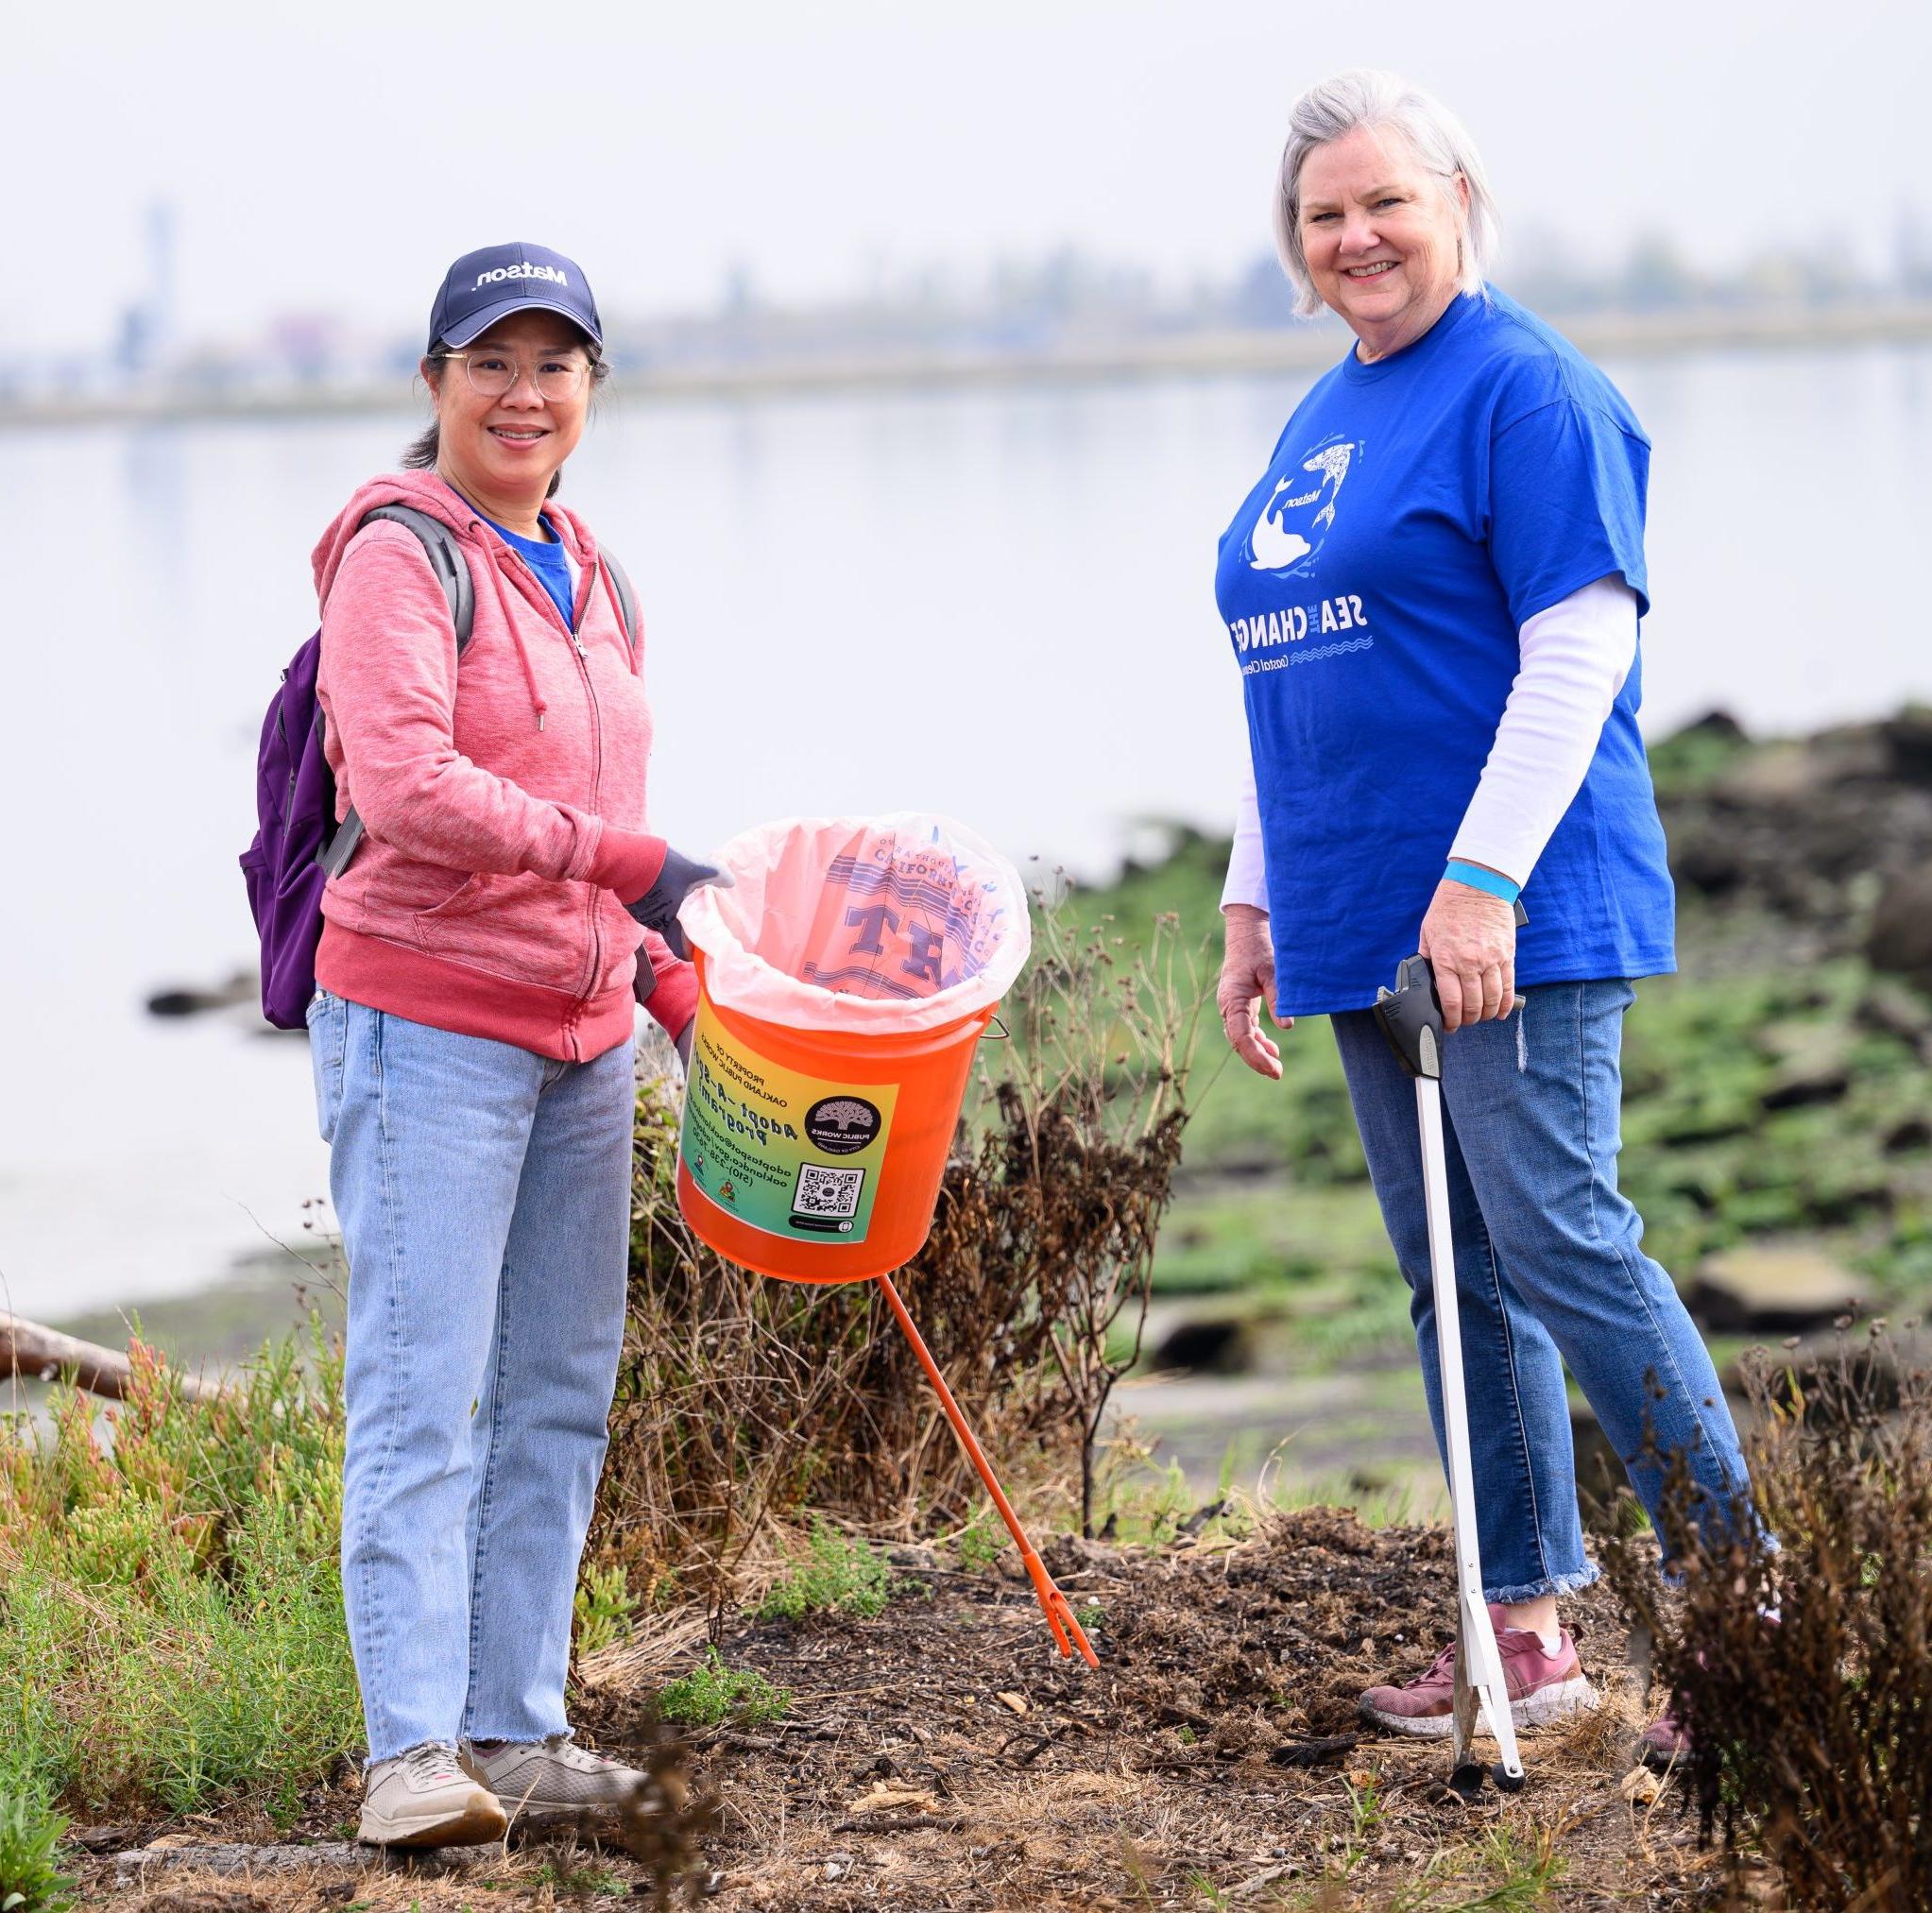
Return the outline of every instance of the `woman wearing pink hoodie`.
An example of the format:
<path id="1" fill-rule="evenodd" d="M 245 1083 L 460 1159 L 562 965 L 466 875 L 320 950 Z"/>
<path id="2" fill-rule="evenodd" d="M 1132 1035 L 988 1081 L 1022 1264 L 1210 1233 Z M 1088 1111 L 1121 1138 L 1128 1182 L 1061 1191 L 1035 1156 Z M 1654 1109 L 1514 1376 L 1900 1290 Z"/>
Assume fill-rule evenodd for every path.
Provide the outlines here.
<path id="1" fill-rule="evenodd" d="M 331 1187 L 350 1267 L 342 1574 L 369 1741 L 362 1837 L 385 1844 L 434 1845 L 495 1837 L 516 1808 L 575 1809 L 623 1799 L 634 1775 L 571 1742 L 563 1701 L 575 1579 L 603 1457 L 623 1324 L 627 1267 L 635 1000 L 684 1046 L 696 995 L 674 913 L 691 884 L 714 877 L 645 831 L 652 712 L 614 579 L 584 523 L 552 500 L 605 366 L 596 305 L 575 263 L 536 246 L 510 244 L 458 259 L 436 297 L 423 369 L 436 420 L 397 473 L 361 487 L 318 543 L 314 563 L 323 615 L 318 692 L 341 808 L 355 807 L 368 834 L 354 861 L 328 884 L 309 1021 L 321 1131 L 332 1146 Z M 459 663 L 453 618 L 423 545 L 407 526 L 366 515 L 395 502 L 434 516 L 453 533 L 475 589 L 472 635 Z"/>

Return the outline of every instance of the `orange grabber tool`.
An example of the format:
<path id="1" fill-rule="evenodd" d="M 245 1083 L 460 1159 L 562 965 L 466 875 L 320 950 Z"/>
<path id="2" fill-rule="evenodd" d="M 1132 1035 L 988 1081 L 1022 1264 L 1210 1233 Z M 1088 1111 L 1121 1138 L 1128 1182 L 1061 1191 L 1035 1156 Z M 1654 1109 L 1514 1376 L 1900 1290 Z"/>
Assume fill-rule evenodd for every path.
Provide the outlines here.
<path id="1" fill-rule="evenodd" d="M 1064 1596 L 1034 1549 L 974 1435 L 888 1274 L 880 1273 L 876 1278 L 937 1394 L 943 1409 L 959 1441 L 979 1474 L 1017 1546 L 1041 1608 L 1063 1656 L 1070 1656 L 1075 1647 L 1090 1666 L 1098 1668 L 1099 1661 Z"/>

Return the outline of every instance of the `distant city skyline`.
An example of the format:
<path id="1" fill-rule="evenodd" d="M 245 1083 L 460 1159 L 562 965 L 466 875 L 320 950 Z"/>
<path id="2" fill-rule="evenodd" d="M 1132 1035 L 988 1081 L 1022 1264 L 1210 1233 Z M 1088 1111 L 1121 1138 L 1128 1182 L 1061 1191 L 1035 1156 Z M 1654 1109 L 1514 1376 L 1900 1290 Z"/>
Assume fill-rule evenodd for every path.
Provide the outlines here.
<path id="1" fill-rule="evenodd" d="M 1932 201 L 1913 94 L 1932 48 L 1927 10 L 1850 0 L 1829 15 L 1782 0 L 1697 7 L 1635 0 L 1614 22 L 1513 0 L 1445 9 L 1408 0 L 1320 17 L 1253 0 L 1156 5 L 1154 0 L 987 0 L 967 18 L 863 0 L 829 0 L 806 12 L 761 0 L 697 16 L 666 7 L 541 17 L 487 2 L 453 15 L 405 0 L 376 16 L 280 15 L 221 5 L 160 16 L 111 0 L 82 35 L 43 14 L 15 34 L 1 148 L 17 181 L 10 243 L 26 264 L 0 312 L 0 340 L 14 356 L 112 351 L 155 274 L 154 206 L 172 209 L 170 324 L 180 341 L 255 339 L 281 317 L 313 316 L 383 334 L 417 324 L 447 259 L 480 242 L 536 236 L 581 259 L 607 308 L 654 316 L 711 308 L 730 284 L 784 306 L 878 294 L 927 276 L 965 284 L 1070 247 L 1084 259 L 1146 273 L 1163 298 L 1238 274 L 1266 245 L 1267 192 L 1294 92 L 1342 64 L 1395 65 L 1460 112 L 1483 151 L 1511 234 L 1600 271 L 1650 233 L 1695 271 L 1718 277 L 1772 249 L 1812 257 L 1826 275 L 1890 277 L 1906 222 Z"/>
<path id="2" fill-rule="evenodd" d="M 605 340 L 618 366 L 687 380 L 846 379 L 857 367 L 904 378 L 938 378 L 964 354 L 974 366 L 1133 364 L 1146 370 L 1184 339 L 1222 341 L 1190 363 L 1276 363 L 1281 350 L 1321 355 L 1339 323 L 1325 315 L 1312 331 L 1293 315 L 1291 290 L 1271 249 L 1226 277 L 1197 276 L 1187 287 L 1162 286 L 1145 267 L 1061 248 L 1040 258 L 1001 260 L 976 275 L 936 266 L 892 276 L 818 301 L 767 302 L 743 274 L 730 275 L 710 305 L 671 314 L 637 314 L 605 304 Z M 251 400 L 365 405 L 415 372 L 425 340 L 417 324 L 356 325 L 331 312 L 271 313 L 256 335 L 197 340 L 184 332 L 176 301 L 178 208 L 158 200 L 145 212 L 145 285 L 123 309 L 109 350 L 70 346 L 42 358 L 20 356 L 0 366 L 0 419 L 73 415 L 75 406 L 234 404 Z M 1721 337 L 1733 320 L 1755 319 L 1764 337 L 1925 335 L 1932 330 L 1932 240 L 1921 216 L 1901 218 L 1889 268 L 1872 275 L 1794 248 L 1758 253 L 1729 271 L 1692 262 L 1666 234 L 1639 235 L 1622 257 L 1594 266 L 1533 231 L 1498 277 L 1524 300 L 1565 325 L 1684 317 L 1666 337 Z M 1281 347 L 1235 344 L 1265 334 L 1282 337 Z"/>

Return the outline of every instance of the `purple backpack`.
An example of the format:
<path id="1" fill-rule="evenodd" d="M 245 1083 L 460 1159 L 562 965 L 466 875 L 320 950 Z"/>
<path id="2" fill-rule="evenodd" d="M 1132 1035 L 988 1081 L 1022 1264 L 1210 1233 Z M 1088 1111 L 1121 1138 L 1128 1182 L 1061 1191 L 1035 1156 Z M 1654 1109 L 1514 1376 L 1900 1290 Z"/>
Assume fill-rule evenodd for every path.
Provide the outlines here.
<path id="1" fill-rule="evenodd" d="M 266 711 L 258 752 L 258 833 L 240 860 L 260 940 L 262 1007 L 268 1023 L 282 1029 L 300 1029 L 316 989 L 315 958 L 322 929 L 321 899 L 326 880 L 348 868 L 365 831 L 352 807 L 337 826 L 335 783 L 323 749 L 324 718 L 316 694 L 321 637 L 318 630 L 295 654 Z M 403 524 L 420 540 L 450 604 L 459 657 L 471 638 L 474 585 L 450 528 L 427 513 L 398 504 L 373 508 L 360 523 L 385 519 Z"/>
<path id="2" fill-rule="evenodd" d="M 258 750 L 258 833 L 240 860 L 260 940 L 262 1006 L 267 1022 L 281 1029 L 301 1029 L 316 988 L 315 959 L 322 930 L 321 899 L 326 881 L 346 870 L 366 832 L 352 806 L 336 825 L 336 786 L 323 749 L 324 718 L 316 695 L 320 645 L 319 631 L 303 643 L 282 675 L 282 684 L 267 709 Z M 381 519 L 402 523 L 420 540 L 449 603 L 460 658 L 471 637 L 475 596 L 468 564 L 449 527 L 428 513 L 397 503 L 369 510 L 357 528 Z M 599 555 L 614 589 L 625 636 L 635 650 L 638 627 L 634 593 L 623 568 L 609 551 Z"/>

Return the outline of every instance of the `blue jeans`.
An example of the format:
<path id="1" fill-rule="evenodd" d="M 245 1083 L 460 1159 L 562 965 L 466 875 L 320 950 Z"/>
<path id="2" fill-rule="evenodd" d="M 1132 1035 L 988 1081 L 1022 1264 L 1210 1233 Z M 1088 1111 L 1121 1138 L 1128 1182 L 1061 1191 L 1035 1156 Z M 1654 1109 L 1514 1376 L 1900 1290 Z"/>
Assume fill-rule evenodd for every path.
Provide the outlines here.
<path id="1" fill-rule="evenodd" d="M 1446 1038 L 1443 1051 L 1444 1121 L 1479 1540 L 1488 1599 L 1517 1602 L 1587 1586 L 1599 1571 L 1584 1555 L 1563 1365 L 1566 1362 L 1656 1522 L 1665 1472 L 1648 1454 L 1686 1453 L 1702 1518 L 1727 1523 L 1735 1495 L 1748 1480 L 1735 1426 L 1710 1358 L 1667 1272 L 1641 1251 L 1642 1219 L 1618 1189 L 1621 1022 L 1635 993 L 1624 980 L 1545 984 L 1522 992 L 1527 1006 L 1507 1020 L 1466 1027 Z M 1331 1017 L 1376 1196 L 1411 1299 L 1428 1403 L 1441 1451 L 1443 1420 L 1414 1084 L 1390 1051 L 1369 1011 Z"/>
<path id="2" fill-rule="evenodd" d="M 332 1146 L 331 1187 L 350 1266 L 342 1580 L 372 1763 L 429 1741 L 539 1738 L 565 1731 L 564 1694 L 577 1572 L 602 1464 L 625 1309 L 634 1087 L 629 1042 L 580 1065 L 555 1061 L 506 1044 L 441 1031 L 319 992 L 307 1012 L 321 1133 Z"/>

